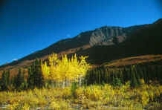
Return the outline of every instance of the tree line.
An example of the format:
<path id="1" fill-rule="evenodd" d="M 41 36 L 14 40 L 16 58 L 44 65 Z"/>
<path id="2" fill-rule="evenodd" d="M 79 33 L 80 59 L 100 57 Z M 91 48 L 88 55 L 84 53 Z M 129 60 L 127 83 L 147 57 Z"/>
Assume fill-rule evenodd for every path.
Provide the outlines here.
<path id="1" fill-rule="evenodd" d="M 138 65 L 133 65 L 124 67 L 116 68 L 118 67 L 111 68 L 104 66 L 103 66 L 88 70 L 88 71 L 85 77 L 85 81 L 88 85 L 93 84 L 102 84 L 107 83 L 111 84 L 115 86 L 119 86 L 126 83 L 126 82 L 130 81 L 130 86 L 132 87 L 136 87 L 140 85 L 140 80 L 142 79 L 147 83 L 151 83 L 151 81 L 156 81 L 160 83 L 162 83 L 162 66 L 160 65 L 140 65 L 136 64 Z"/>
<path id="2" fill-rule="evenodd" d="M 1 91 L 6 90 L 23 90 L 36 88 L 49 87 L 62 87 L 69 86 L 73 84 L 76 86 L 76 84 L 80 86 L 84 84 L 84 85 L 99 84 L 103 84 L 108 83 L 113 85 L 114 86 L 121 86 L 121 85 L 126 83 L 126 82 L 130 81 L 130 86 L 132 87 L 136 87 L 140 85 L 141 83 L 140 79 L 142 79 L 147 83 L 151 83 L 151 81 L 156 81 L 161 83 L 162 85 L 162 66 L 159 64 L 139 64 L 122 67 L 112 67 L 102 66 L 94 68 L 90 68 L 90 66 L 86 61 L 87 56 L 83 56 L 77 57 L 76 53 L 70 57 L 67 57 L 67 55 L 63 55 L 59 58 L 57 54 L 53 53 L 53 54 L 49 55 L 47 59 L 43 61 L 39 59 L 36 59 L 27 69 L 27 73 L 24 68 L 19 69 L 17 74 L 13 76 L 11 75 L 10 74 L 10 70 L 4 70 L 1 76 L 0 81 L 0 89 Z"/>

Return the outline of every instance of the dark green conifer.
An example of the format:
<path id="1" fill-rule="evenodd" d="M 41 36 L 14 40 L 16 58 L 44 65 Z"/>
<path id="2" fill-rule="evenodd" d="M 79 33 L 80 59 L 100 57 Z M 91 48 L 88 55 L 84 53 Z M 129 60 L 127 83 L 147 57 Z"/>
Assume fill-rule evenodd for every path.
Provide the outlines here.
<path id="1" fill-rule="evenodd" d="M 1 85 L 1 90 L 8 90 L 8 89 L 10 85 L 10 71 L 8 70 L 4 70 L 2 74 L 1 80 L 1 84 L 0 87 Z"/>
<path id="2" fill-rule="evenodd" d="M 136 69 L 135 65 L 134 64 L 131 68 L 131 77 L 130 86 L 132 87 L 136 87 L 140 85 L 140 80 L 137 72 Z"/>
<path id="3" fill-rule="evenodd" d="M 25 74 L 23 70 L 21 69 L 19 69 L 18 74 L 15 76 L 14 81 L 15 88 L 18 90 L 22 90 L 26 88 L 26 83 L 24 75 Z"/>
<path id="4" fill-rule="evenodd" d="M 31 88 L 37 87 L 40 88 L 44 86 L 44 80 L 43 75 L 41 71 L 41 60 L 38 59 L 37 58 L 29 68 L 28 71 L 28 81 L 27 79 L 28 83 L 28 87 Z"/>

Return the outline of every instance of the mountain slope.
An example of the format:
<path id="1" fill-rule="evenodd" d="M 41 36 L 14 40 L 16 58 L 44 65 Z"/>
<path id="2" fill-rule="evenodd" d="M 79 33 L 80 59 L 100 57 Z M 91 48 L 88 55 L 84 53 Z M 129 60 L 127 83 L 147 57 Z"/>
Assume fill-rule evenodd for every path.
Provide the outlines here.
<path id="1" fill-rule="evenodd" d="M 66 53 L 67 54 L 71 54 L 76 53 L 80 55 L 87 55 L 89 56 L 88 61 L 91 63 L 97 64 L 101 64 L 101 63 L 124 57 L 140 55 L 149 54 L 161 54 L 162 52 L 160 48 L 162 45 L 159 41 L 162 41 L 162 20 L 159 20 L 154 23 L 149 25 L 145 25 L 133 26 L 125 28 L 119 27 L 110 27 L 106 26 L 90 31 L 84 32 L 73 38 L 67 39 L 65 39 L 53 44 L 50 46 L 42 50 L 38 51 L 23 58 L 19 60 L 6 65 L 1 66 L 1 68 L 8 66 L 23 65 L 23 66 L 27 64 L 26 62 L 30 63 L 33 59 L 37 58 L 41 58 L 45 59 L 47 58 L 46 56 L 54 52 L 57 53 L 62 54 Z M 113 39 L 116 39 L 118 43 L 116 44 Z"/>
<path id="2" fill-rule="evenodd" d="M 105 26 L 107 27 L 103 27 L 93 30 L 94 31 L 89 31 L 81 33 L 77 36 L 76 37 L 62 40 L 46 48 L 31 55 L 27 56 L 26 57 L 21 59 L 21 60 L 28 59 L 32 59 L 37 57 L 41 57 L 45 55 L 51 54 L 53 52 L 58 53 L 64 51 L 66 51 L 70 49 L 77 48 L 81 48 L 85 46 L 86 45 L 90 46 L 88 47 L 93 47 L 95 45 L 113 45 L 113 42 L 108 40 L 112 39 L 115 36 L 120 36 L 120 38 L 125 36 L 121 36 L 125 33 L 125 30 L 121 28 L 121 30 L 120 31 L 118 27 L 109 27 Z"/>
<path id="3" fill-rule="evenodd" d="M 132 65 L 147 64 L 152 63 L 153 66 L 153 64 L 156 65 L 154 64 L 161 65 L 162 63 L 162 55 L 142 55 L 140 56 L 128 57 L 124 58 L 111 61 L 112 62 L 104 63 L 103 66 L 104 66 L 112 68 L 115 67 L 124 67 Z"/>
<path id="4" fill-rule="evenodd" d="M 114 45 L 114 44 L 113 40 L 115 36 L 116 37 L 119 43 L 124 41 L 129 33 L 130 33 L 135 30 L 138 30 L 139 28 L 144 26 L 135 26 L 126 28 L 118 27 L 113 27 L 103 26 L 105 27 L 98 28 L 94 30 L 81 33 L 77 36 L 73 38 L 65 39 L 57 42 L 44 49 L 33 53 L 20 59 L 17 61 L 15 61 L 6 65 L 0 66 L 3 67 L 8 65 L 10 66 L 14 65 L 19 64 L 26 61 L 29 62 L 29 60 L 32 60 L 36 58 L 43 58 L 48 55 L 54 52 L 57 53 L 65 53 L 69 54 L 70 53 L 74 53 L 79 50 L 82 50 L 93 47 L 93 46 L 104 45 Z"/>
<path id="5" fill-rule="evenodd" d="M 156 54 L 162 54 L 162 42 L 161 44 L 162 38 L 162 20 L 158 20 L 158 23 L 156 22 L 151 25 L 148 25 L 142 28 L 140 28 L 140 30 L 133 32 L 130 34 L 129 35 L 125 41 L 117 45 L 105 46 L 96 46 L 91 48 L 84 51 L 80 51 L 79 54 L 88 55 L 89 55 L 89 61 L 92 63 L 97 64 L 95 63 L 100 64 L 104 62 L 109 61 L 116 59 L 119 59 L 125 57 L 135 56 L 139 55 Z"/>

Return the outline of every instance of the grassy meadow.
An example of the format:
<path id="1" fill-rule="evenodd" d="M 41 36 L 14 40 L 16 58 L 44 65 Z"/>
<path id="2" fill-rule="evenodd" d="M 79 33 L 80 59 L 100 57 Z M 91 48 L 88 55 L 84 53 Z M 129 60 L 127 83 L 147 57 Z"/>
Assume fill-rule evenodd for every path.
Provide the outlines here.
<path id="1" fill-rule="evenodd" d="M 119 109 L 124 110 L 122 109 L 129 110 L 142 110 L 146 108 L 150 110 L 155 110 L 162 109 L 162 103 L 160 97 L 162 93 L 162 86 L 158 84 L 145 84 L 143 80 L 141 80 L 142 84 L 142 85 L 136 88 L 131 88 L 130 86 L 130 82 L 128 82 L 120 87 L 114 87 L 108 84 L 102 85 L 95 85 L 79 87 L 72 85 L 71 87 L 59 88 L 60 87 L 54 88 L 42 88 L 40 89 L 36 88 L 31 90 L 21 91 L 20 92 L 16 91 L 0 92 L 0 105 L 1 109 L 18 110 L 28 110 L 43 109 L 64 110 L 88 109 L 93 110 L 95 109 L 100 110 L 106 110 Z"/>

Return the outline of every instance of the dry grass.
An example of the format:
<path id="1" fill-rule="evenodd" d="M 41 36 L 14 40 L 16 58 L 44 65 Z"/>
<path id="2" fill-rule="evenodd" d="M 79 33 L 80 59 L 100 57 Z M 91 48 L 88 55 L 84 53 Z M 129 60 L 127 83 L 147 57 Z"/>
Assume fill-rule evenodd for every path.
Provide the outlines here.
<path id="1" fill-rule="evenodd" d="M 151 62 L 155 62 L 162 61 L 162 55 L 144 55 L 142 56 L 137 56 L 125 58 L 112 61 L 105 64 L 104 65 L 108 67 L 118 67 L 131 65 L 136 64 L 146 63 Z"/>
<path id="2" fill-rule="evenodd" d="M 2 106 L 6 106 L 6 108 L 11 109 L 17 109 L 21 110 L 22 109 L 26 110 L 31 109 L 44 109 L 63 110 L 88 109 L 97 109 L 102 110 L 121 109 L 131 110 L 129 109 L 137 110 L 141 110 L 145 107 L 150 108 L 161 108 L 160 103 L 156 102 L 157 103 L 152 105 L 152 103 L 155 103 L 153 98 L 159 97 L 162 92 L 162 86 L 153 84 L 149 85 L 143 83 L 140 87 L 136 88 L 130 88 L 129 82 L 124 85 L 120 87 L 114 87 L 110 85 L 107 84 L 103 85 L 95 85 L 84 87 L 80 87 L 75 90 L 75 92 L 76 98 L 72 97 L 71 91 L 71 87 L 61 88 L 53 88 L 49 89 L 45 88 L 39 89 L 30 90 L 18 92 L 14 91 L 10 92 L 0 92 L 0 110 Z"/>

